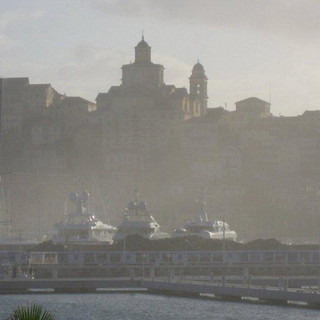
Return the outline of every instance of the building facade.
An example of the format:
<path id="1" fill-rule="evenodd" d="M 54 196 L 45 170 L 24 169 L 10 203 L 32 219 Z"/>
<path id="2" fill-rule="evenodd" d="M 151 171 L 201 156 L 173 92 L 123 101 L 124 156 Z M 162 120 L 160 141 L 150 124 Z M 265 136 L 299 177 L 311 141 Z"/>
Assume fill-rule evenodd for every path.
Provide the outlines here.
<path id="1" fill-rule="evenodd" d="M 21 172 L 23 176 L 16 175 L 6 180 L 15 184 L 11 192 L 16 199 L 27 199 L 13 202 L 14 222 L 26 224 L 37 219 L 36 212 L 41 212 L 41 222 L 43 229 L 63 218 L 63 196 L 74 189 L 98 190 L 108 209 L 111 222 L 117 224 L 126 203 L 131 199 L 134 189 L 138 188 L 155 212 L 158 221 L 169 231 L 194 217 L 198 209 L 196 202 L 202 192 L 208 204 L 208 214 L 211 219 L 224 217 L 242 238 L 271 237 L 287 238 L 302 237 L 307 234 L 314 238 L 318 236 L 320 173 L 320 118 L 319 111 L 307 111 L 301 115 L 293 117 L 277 117 L 272 114 L 269 102 L 253 97 L 236 102 L 234 111 L 209 107 L 207 92 L 207 77 L 203 65 L 198 62 L 193 66 L 189 80 L 189 88 L 180 88 L 165 82 L 164 66 L 152 62 L 151 48 L 143 38 L 135 48 L 135 61 L 122 66 L 122 82 L 97 95 L 96 104 L 79 97 L 69 97 L 60 94 L 49 84 L 30 84 L 28 78 L 2 79 L 1 94 L 1 134 L 2 162 L 8 165 L 6 172 Z"/>

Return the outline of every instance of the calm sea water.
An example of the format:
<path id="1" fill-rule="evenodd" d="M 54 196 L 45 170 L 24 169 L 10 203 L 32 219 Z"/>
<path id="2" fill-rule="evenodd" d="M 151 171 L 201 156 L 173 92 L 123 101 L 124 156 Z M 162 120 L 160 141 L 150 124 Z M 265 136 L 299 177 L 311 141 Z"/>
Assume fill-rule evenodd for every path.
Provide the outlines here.
<path id="1" fill-rule="evenodd" d="M 29 305 L 33 303 L 41 304 L 52 312 L 55 316 L 57 320 L 105 320 L 109 319 L 118 320 L 126 319 L 135 320 L 144 320 L 148 319 L 157 320 L 166 320 L 170 319 L 179 320 L 203 320 L 201 319 L 210 320 L 266 320 L 270 319 L 283 320 L 320 319 L 320 311 L 312 309 L 275 306 L 263 305 L 248 303 L 223 302 L 205 299 L 200 299 L 172 297 L 139 293 L 105 293 L 101 294 L 54 294 L 20 295 L 0 295 L 0 319 L 7 319 L 14 308 L 20 305 Z"/>

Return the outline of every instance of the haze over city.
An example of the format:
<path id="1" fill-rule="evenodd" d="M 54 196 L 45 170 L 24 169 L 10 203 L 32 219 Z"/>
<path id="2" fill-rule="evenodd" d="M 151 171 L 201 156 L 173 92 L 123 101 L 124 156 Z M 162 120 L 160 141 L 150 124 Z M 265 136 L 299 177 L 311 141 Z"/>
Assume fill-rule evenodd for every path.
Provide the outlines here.
<path id="1" fill-rule="evenodd" d="M 235 1 L 222 1 L 204 0 L 195 2 L 187 0 L 161 1 L 133 0 L 129 1 L 93 0 L 89 1 L 39 0 L 20 1 L 14 0 L 2 0 L 0 6 L 0 76 L 5 77 L 29 76 L 33 83 L 50 83 L 60 92 L 73 96 L 81 96 L 93 102 L 99 92 L 105 92 L 111 85 L 120 84 L 121 76 L 119 66 L 132 61 L 131 49 L 141 37 L 142 29 L 146 39 L 153 49 L 153 62 L 163 64 L 166 68 L 165 83 L 188 87 L 188 78 L 190 70 L 198 58 L 204 66 L 209 80 L 208 85 L 209 107 L 222 106 L 229 110 L 234 110 L 234 103 L 249 96 L 256 96 L 272 103 L 272 112 L 276 115 L 300 115 L 306 110 L 313 110 L 319 107 L 320 93 L 318 86 L 320 79 L 319 63 L 320 45 L 318 36 L 320 3 L 316 0 L 300 1 L 296 0 L 258 1 L 249 0 Z"/>
<path id="2" fill-rule="evenodd" d="M 22 319 L 33 313 L 32 319 L 185 319 L 247 319 L 259 317 L 265 319 L 318 319 L 315 308 L 320 308 L 320 235 L 320 79 L 319 0 L 0 0 L 0 315 L 8 319 Z M 299 306 L 293 313 L 287 306 Z"/>

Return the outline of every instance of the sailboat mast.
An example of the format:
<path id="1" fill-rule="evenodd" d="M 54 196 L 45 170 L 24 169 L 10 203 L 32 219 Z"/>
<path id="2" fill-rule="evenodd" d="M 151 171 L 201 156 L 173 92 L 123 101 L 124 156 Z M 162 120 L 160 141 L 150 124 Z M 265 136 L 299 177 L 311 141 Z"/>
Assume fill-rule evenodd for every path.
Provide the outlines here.
<path id="1" fill-rule="evenodd" d="M 1 140 L 2 132 L 2 108 L 3 92 L 3 79 L 4 78 L 0 77 L 0 153 L 1 151 L 1 144 L 2 138 Z"/>
<path id="2" fill-rule="evenodd" d="M 3 188 L 2 177 L 3 160 L 2 149 L 2 110 L 3 90 L 3 79 L 4 78 L 0 77 L 0 224 L 6 225 L 8 223 L 7 214 L 7 207 Z"/>
<path id="3" fill-rule="evenodd" d="M 3 80 L 1 76 L 0 81 L 0 210 L 1 220 L 3 216 L 3 212 L 7 213 L 6 212 L 6 206 L 4 197 L 4 193 L 2 183 L 2 140 L 2 116 L 1 118 L 2 112 L 2 88 Z"/>
<path id="4" fill-rule="evenodd" d="M 4 78 L 0 77 L 0 173 L 1 175 L 2 165 L 2 109 L 3 91 L 3 79 Z"/>
<path id="5" fill-rule="evenodd" d="M 4 89 L 3 91 L 4 80 L 1 76 L 0 79 L 0 225 L 5 225 L 9 226 L 12 222 L 12 217 L 10 212 L 10 216 L 9 218 L 8 211 L 9 206 L 6 197 L 9 195 L 5 193 L 3 185 L 4 183 L 3 179 L 4 173 L 3 156 L 2 149 L 3 151 L 3 136 L 2 138 L 3 130 L 2 126 L 3 124 L 2 120 L 3 104 L 3 95 Z M 10 202 L 10 211 L 12 207 L 11 203 Z M 6 231 L 9 232 L 9 229 Z M 10 196 L 11 198 L 11 193 Z"/>

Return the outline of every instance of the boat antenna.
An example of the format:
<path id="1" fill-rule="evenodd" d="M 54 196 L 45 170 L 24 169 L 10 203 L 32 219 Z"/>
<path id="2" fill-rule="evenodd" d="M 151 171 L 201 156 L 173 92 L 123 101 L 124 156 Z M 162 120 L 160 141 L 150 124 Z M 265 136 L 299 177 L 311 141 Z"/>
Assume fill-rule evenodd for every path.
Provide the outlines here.
<path id="1" fill-rule="evenodd" d="M 208 220 L 208 218 L 206 208 L 206 202 L 203 201 L 201 204 L 201 210 L 200 212 L 201 216 L 201 220 L 207 222 Z"/>
<path id="2" fill-rule="evenodd" d="M 103 208 L 107 223 L 110 224 L 110 223 L 108 212 L 105 204 L 104 197 L 103 199 L 101 189 L 100 187 L 98 183 L 97 182 L 97 186 L 99 193 L 99 195 Z"/>
<path id="3" fill-rule="evenodd" d="M 139 193 L 137 188 L 135 188 L 134 191 L 135 195 L 135 199 L 134 199 L 137 203 L 139 200 Z"/>
<path id="4" fill-rule="evenodd" d="M 205 192 L 203 186 L 201 189 L 201 193 L 199 198 L 200 208 L 199 217 L 200 221 L 206 221 L 207 223 L 208 219 L 206 209 L 207 208 L 205 200 L 205 195 L 204 197 Z"/>
<path id="5" fill-rule="evenodd" d="M 136 187 L 134 191 L 135 195 L 134 201 L 136 213 L 138 216 L 139 212 L 139 195 L 138 190 Z"/>

